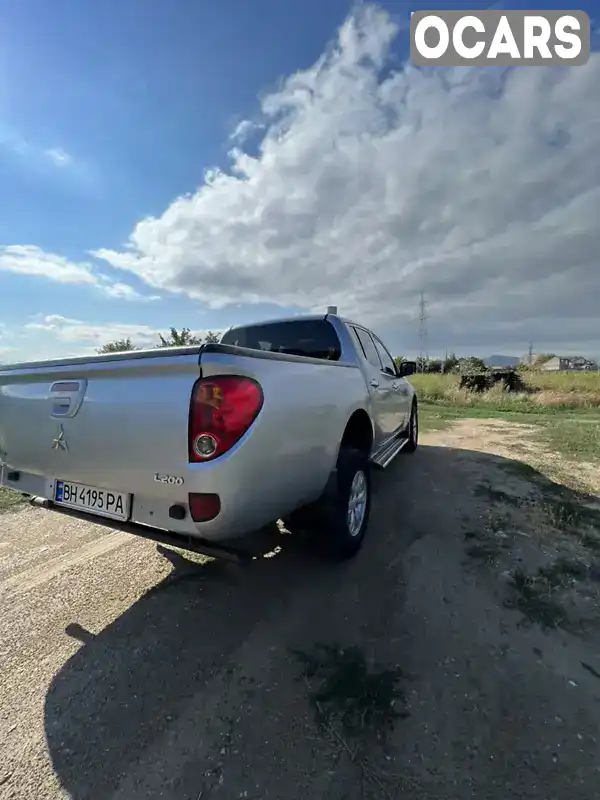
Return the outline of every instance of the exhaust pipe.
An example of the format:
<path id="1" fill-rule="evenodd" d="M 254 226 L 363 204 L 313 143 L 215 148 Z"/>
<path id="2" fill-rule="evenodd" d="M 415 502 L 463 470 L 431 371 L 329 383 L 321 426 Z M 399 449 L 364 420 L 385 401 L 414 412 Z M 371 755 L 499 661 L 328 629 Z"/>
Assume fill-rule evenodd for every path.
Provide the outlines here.
<path id="1" fill-rule="evenodd" d="M 50 508 L 50 500 L 39 496 L 32 496 L 29 501 L 30 505 L 40 508 L 46 508 L 46 509 Z"/>

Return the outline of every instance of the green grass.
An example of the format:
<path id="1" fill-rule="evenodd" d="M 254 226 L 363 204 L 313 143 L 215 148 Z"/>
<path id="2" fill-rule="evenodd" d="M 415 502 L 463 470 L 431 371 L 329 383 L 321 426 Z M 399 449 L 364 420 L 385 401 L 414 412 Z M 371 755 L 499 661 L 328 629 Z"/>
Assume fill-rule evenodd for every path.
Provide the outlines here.
<path id="1" fill-rule="evenodd" d="M 421 431 L 441 430 L 462 419 L 500 419 L 516 423 L 535 424 L 545 424 L 548 420 L 546 415 L 538 413 L 513 411 L 507 411 L 488 405 L 453 406 L 435 403 L 431 403 L 419 394 L 419 420 Z M 555 412 L 552 419 L 559 416 L 559 412 Z M 595 415 L 589 413 L 590 418 L 595 420 Z"/>
<path id="2" fill-rule="evenodd" d="M 600 465 L 600 415 L 596 418 L 558 418 L 546 423 L 541 434 L 541 439 L 548 448 L 574 460 L 597 461 Z"/>
<path id="3" fill-rule="evenodd" d="M 450 409 L 446 409 L 421 403 L 419 409 L 419 425 L 422 432 L 438 431 L 446 428 L 456 420 L 468 416 L 464 414 Z"/>
<path id="4" fill-rule="evenodd" d="M 522 374 L 527 386 L 527 392 L 508 393 L 499 385 L 486 392 L 475 393 L 459 388 L 460 377 L 455 374 L 419 374 L 411 376 L 411 382 L 417 391 L 422 402 L 437 405 L 459 407 L 493 409 L 497 411 L 528 413 L 553 413 L 568 410 L 600 410 L 600 373 L 558 373 L 554 374 L 529 371 Z"/>
<path id="5" fill-rule="evenodd" d="M 509 422 L 536 425 L 540 429 L 536 435 L 547 450 L 555 452 L 569 459 L 594 462 L 600 460 L 600 410 L 582 410 L 575 414 L 566 410 L 552 409 L 550 413 L 527 411 L 507 411 L 491 406 L 447 406 L 420 401 L 420 427 L 423 432 L 441 430 L 461 419 L 501 419 Z"/>
<path id="6" fill-rule="evenodd" d="M 24 504 L 28 500 L 21 494 L 2 487 L 0 487 L 0 512 L 7 510 L 12 509 Z"/>

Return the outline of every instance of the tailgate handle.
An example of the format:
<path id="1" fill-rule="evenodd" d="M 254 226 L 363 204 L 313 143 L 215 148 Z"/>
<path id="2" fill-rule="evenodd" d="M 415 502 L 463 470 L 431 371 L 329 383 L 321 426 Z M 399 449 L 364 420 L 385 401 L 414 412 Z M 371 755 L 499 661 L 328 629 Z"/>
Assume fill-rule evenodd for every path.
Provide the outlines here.
<path id="1" fill-rule="evenodd" d="M 52 402 L 52 406 L 51 417 L 56 418 L 74 417 L 79 410 L 83 401 L 87 387 L 87 379 L 79 380 L 59 381 L 52 384 L 50 388 L 50 398 Z"/>

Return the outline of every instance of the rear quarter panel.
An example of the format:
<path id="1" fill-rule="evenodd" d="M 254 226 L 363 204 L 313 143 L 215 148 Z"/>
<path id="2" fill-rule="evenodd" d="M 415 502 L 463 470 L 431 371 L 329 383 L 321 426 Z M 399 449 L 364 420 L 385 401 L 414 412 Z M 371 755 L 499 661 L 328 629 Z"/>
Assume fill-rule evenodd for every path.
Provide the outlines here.
<path id="1" fill-rule="evenodd" d="M 366 390 L 362 374 L 356 366 L 290 356 L 276 359 L 235 354 L 207 353 L 202 356 L 202 377 L 219 374 L 243 374 L 256 378 L 263 388 L 264 405 L 255 423 L 235 447 L 215 462 L 193 466 L 199 476 L 206 475 L 202 483 L 221 485 L 226 478 L 235 485 L 243 485 L 247 520 L 253 523 L 275 519 L 320 495 L 336 462 L 340 442 L 347 422 L 354 410 L 365 407 Z M 248 496 L 254 499 L 248 504 Z"/>

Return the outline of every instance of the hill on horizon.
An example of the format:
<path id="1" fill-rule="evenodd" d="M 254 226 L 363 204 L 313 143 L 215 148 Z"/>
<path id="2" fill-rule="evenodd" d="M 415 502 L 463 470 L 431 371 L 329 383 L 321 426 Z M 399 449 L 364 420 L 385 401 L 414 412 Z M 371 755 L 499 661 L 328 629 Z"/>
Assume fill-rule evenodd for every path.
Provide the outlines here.
<path id="1" fill-rule="evenodd" d="M 520 362 L 521 358 L 514 356 L 508 356 L 495 354 L 482 359 L 487 366 L 508 367 L 517 366 Z"/>

